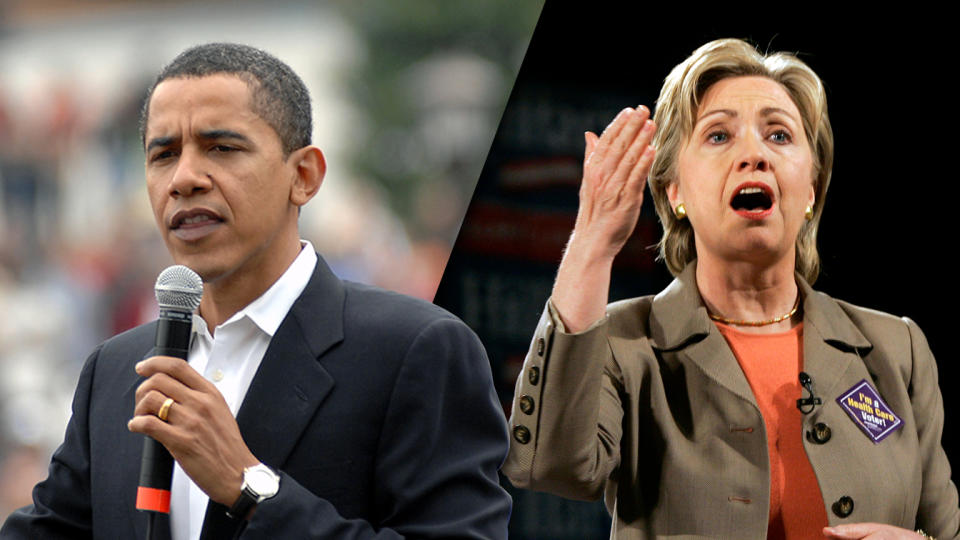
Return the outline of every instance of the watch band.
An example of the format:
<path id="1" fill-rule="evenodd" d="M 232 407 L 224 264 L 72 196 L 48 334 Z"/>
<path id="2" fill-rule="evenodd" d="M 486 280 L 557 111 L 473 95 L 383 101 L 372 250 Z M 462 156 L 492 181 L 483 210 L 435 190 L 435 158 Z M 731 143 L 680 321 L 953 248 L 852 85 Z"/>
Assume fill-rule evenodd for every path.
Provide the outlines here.
<path id="1" fill-rule="evenodd" d="M 259 501 L 259 496 L 255 493 L 246 485 L 241 492 L 240 496 L 226 513 L 232 519 L 239 520 L 246 519 L 249 512 Z"/>
<path id="2" fill-rule="evenodd" d="M 252 508 L 261 502 L 276 495 L 279 489 L 280 476 L 266 465 L 261 463 L 245 468 L 243 472 L 243 480 L 241 488 L 241 494 L 227 512 L 228 517 L 237 520 L 246 519 Z"/>

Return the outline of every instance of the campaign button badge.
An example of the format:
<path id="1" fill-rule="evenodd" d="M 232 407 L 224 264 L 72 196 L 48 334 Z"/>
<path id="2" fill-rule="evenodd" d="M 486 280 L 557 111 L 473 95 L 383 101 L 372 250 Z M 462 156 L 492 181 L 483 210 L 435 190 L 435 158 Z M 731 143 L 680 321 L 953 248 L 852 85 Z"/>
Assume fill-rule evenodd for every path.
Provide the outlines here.
<path id="1" fill-rule="evenodd" d="M 886 404 L 875 390 L 868 383 L 865 378 L 839 397 L 837 401 L 853 420 L 871 439 L 874 443 L 878 443 L 902 426 L 902 421 Z"/>

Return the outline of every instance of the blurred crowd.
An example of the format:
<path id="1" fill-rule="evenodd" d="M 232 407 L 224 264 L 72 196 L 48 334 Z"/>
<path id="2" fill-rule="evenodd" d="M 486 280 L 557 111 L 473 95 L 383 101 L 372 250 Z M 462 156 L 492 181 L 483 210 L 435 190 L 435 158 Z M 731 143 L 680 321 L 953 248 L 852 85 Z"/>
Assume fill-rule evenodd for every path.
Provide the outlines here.
<path id="1" fill-rule="evenodd" d="M 310 87 L 314 105 L 315 143 L 327 154 L 328 176 L 319 194 L 303 211 L 300 229 L 341 277 L 432 299 L 541 5 L 537 1 L 519 9 L 494 1 L 475 43 L 493 40 L 498 46 L 476 49 L 457 40 L 456 26 L 469 24 L 456 9 L 441 8 L 429 27 L 395 6 L 400 3 L 415 11 L 434 10 L 431 2 L 332 2 L 326 6 L 293 3 L 280 9 L 255 3 L 176 3 L 159 8 L 147 2 L 107 2 L 94 15 L 60 7 L 38 12 L 0 8 L 0 225 L 0 519 L 28 502 L 31 485 L 44 477 L 49 456 L 62 437 L 77 376 L 86 357 L 102 339 L 157 317 L 152 281 L 171 262 L 156 231 L 143 183 L 143 155 L 137 130 L 142 99 L 154 73 L 180 50 L 200 41 L 240 41 L 266 49 L 290 63 Z M 419 41 L 435 32 L 435 46 L 425 47 Z"/>

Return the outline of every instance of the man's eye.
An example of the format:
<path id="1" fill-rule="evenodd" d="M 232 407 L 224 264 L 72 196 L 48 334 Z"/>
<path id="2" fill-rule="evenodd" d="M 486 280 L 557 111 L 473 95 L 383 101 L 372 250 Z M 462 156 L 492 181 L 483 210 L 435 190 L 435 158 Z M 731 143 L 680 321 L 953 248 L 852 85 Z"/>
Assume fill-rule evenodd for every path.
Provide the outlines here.
<path id="1" fill-rule="evenodd" d="M 153 162 L 157 162 L 165 160 L 170 158 L 174 156 L 174 152 L 171 150 L 166 150 L 155 153 L 151 156 L 150 161 Z"/>
<path id="2" fill-rule="evenodd" d="M 224 153 L 236 151 L 237 149 L 233 147 L 225 145 L 216 145 L 212 147 L 214 151 Z"/>

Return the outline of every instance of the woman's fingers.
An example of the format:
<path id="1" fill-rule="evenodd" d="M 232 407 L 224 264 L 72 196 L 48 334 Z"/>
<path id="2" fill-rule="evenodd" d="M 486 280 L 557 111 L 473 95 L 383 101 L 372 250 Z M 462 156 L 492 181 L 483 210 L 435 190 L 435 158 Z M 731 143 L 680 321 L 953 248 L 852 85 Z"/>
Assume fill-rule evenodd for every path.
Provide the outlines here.
<path id="1" fill-rule="evenodd" d="M 589 165 L 600 168 L 589 172 L 600 175 L 597 179 L 600 188 L 611 181 L 615 182 L 625 180 L 625 176 L 618 178 L 616 174 L 633 143 L 642 132 L 649 113 L 644 106 L 637 109 L 624 109 L 606 130 L 600 138 L 594 157 Z"/>
<path id="2" fill-rule="evenodd" d="M 629 107 L 621 110 L 611 123 L 605 128 L 598 140 L 597 145 L 593 152 L 588 164 L 595 167 L 602 165 L 609 151 L 612 144 L 620 134 L 624 126 L 635 111 Z"/>
<path id="3" fill-rule="evenodd" d="M 641 106 L 636 109 L 630 109 L 626 123 L 613 141 L 607 159 L 610 164 L 619 165 L 634 142 L 640 136 L 644 126 L 649 116 L 649 112 L 646 108 Z"/>
<path id="4" fill-rule="evenodd" d="M 854 523 L 829 527 L 824 527 L 823 532 L 827 538 L 842 540 L 875 539 L 885 539 L 922 540 L 924 537 L 913 531 L 904 529 L 890 525 L 878 523 Z"/>
<path id="5" fill-rule="evenodd" d="M 642 197 L 642 186 L 648 172 L 652 159 L 643 159 L 647 156 L 647 149 L 652 150 L 650 144 L 655 128 L 654 123 L 649 120 L 645 120 L 641 128 L 634 137 L 629 147 L 620 160 L 617 168 L 612 178 L 617 185 L 622 186 L 620 191 L 627 197 Z M 641 185 L 641 189 L 636 189 L 639 183 Z"/>
<path id="6" fill-rule="evenodd" d="M 599 137 L 594 133 L 590 131 L 584 132 L 585 140 L 585 147 L 584 164 L 588 163 L 596 147 Z"/>
<path id="7" fill-rule="evenodd" d="M 599 138 L 591 132 L 585 133 L 586 148 L 585 153 L 583 182 L 587 192 L 594 192 L 604 199 L 609 199 L 610 195 L 618 193 L 623 189 L 623 185 L 631 176 L 631 172 L 642 156 L 646 146 L 652 139 L 655 126 L 649 119 L 649 111 L 642 106 L 637 109 L 624 109 L 604 131 Z M 606 190 L 606 195 L 599 194 Z"/>
<path id="8" fill-rule="evenodd" d="M 642 200 L 644 190 L 651 166 L 656 155 L 656 151 L 654 147 L 649 144 L 645 146 L 643 153 L 631 172 L 627 183 L 629 192 L 635 195 Z"/>
<path id="9" fill-rule="evenodd" d="M 649 110 L 642 106 L 635 109 L 627 108 L 620 112 L 599 137 L 591 132 L 585 133 L 585 149 L 584 174 L 580 192 L 580 207 L 576 229 L 582 236 L 586 235 L 605 246 L 604 251 L 617 253 L 633 229 L 642 203 L 644 185 L 654 154 L 650 146 L 656 126 L 649 118 Z"/>

